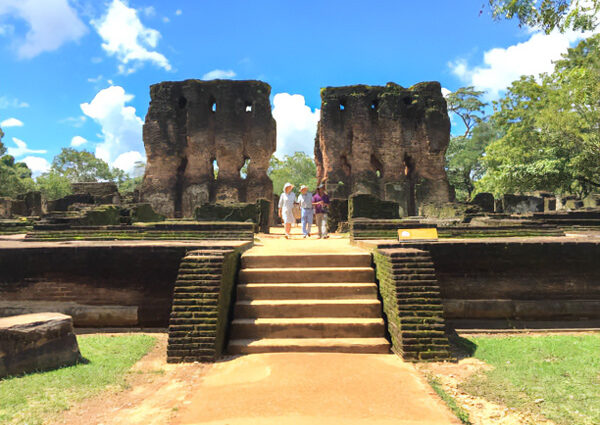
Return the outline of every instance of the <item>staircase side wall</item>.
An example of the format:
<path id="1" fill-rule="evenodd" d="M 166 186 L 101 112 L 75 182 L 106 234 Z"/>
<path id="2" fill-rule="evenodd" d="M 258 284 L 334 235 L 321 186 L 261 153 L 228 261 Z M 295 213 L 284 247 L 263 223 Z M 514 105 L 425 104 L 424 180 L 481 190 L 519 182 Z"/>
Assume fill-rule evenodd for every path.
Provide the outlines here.
<path id="1" fill-rule="evenodd" d="M 415 250 L 390 249 L 388 250 L 376 250 L 373 255 L 379 290 L 382 299 L 384 314 L 388 331 L 392 344 L 392 350 L 406 360 L 413 361 L 429 361 L 452 360 L 449 348 L 448 338 L 445 333 L 445 324 L 440 292 L 436 279 L 420 273 L 418 269 L 432 264 L 428 251 Z"/>

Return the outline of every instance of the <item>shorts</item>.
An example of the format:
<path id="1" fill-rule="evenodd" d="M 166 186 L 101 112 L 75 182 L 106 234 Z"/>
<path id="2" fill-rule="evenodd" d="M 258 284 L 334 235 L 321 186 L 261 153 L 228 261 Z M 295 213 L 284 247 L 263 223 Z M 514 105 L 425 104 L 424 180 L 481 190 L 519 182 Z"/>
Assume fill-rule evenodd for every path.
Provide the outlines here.
<path id="1" fill-rule="evenodd" d="M 282 209 L 282 219 L 284 223 L 288 223 L 295 224 L 296 222 L 293 212 L 291 209 Z"/>

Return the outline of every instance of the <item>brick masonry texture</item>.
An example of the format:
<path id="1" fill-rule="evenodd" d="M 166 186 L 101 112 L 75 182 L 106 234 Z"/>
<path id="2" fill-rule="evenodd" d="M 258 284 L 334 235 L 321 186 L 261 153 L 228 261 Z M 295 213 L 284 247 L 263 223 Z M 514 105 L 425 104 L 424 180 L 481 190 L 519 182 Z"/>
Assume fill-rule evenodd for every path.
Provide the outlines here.
<path id="1" fill-rule="evenodd" d="M 445 332 L 445 322 L 440 290 L 436 277 L 434 265 L 428 252 L 423 250 L 395 248 L 396 249 L 382 249 L 374 251 L 374 259 L 379 288 L 383 303 L 383 308 L 394 351 L 406 360 L 413 361 L 433 361 L 452 360 L 448 339 Z"/>
<path id="2" fill-rule="evenodd" d="M 166 360 L 170 363 L 199 361 L 204 362 L 211 362 L 216 360 L 222 355 L 226 341 L 226 336 L 232 302 L 232 297 L 239 264 L 240 252 L 236 250 L 195 250 L 190 252 L 182 259 L 174 289 L 172 307 L 169 323 L 169 334 Z"/>

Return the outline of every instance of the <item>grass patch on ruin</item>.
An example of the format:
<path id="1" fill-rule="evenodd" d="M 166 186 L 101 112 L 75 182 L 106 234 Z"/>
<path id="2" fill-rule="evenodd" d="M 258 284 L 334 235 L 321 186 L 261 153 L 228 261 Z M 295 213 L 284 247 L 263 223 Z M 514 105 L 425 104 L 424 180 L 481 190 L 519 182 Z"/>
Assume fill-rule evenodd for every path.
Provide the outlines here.
<path id="1" fill-rule="evenodd" d="M 57 413 L 68 409 L 75 403 L 97 394 L 106 389 L 119 390 L 126 387 L 126 378 L 128 370 L 156 344 L 156 338 L 147 335 L 101 336 L 79 336 L 78 341 L 81 353 L 88 362 L 69 367 L 0 380 L 0 424 L 20 424 L 35 425 L 40 424 Z"/>
<path id="2" fill-rule="evenodd" d="M 460 387 L 467 392 L 516 409 L 544 416 L 558 424 L 573 425 L 591 425 L 600 423 L 600 335 L 596 334 L 580 335 L 527 336 L 509 337 L 484 337 L 468 338 L 477 345 L 474 356 L 492 366 L 493 369 L 475 374 Z"/>

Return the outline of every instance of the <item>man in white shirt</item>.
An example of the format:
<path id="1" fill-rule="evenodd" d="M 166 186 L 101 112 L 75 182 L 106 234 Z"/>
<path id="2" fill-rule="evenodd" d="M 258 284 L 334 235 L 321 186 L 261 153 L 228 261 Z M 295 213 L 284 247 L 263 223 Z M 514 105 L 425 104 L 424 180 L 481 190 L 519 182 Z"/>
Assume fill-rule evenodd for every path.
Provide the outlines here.
<path id="1" fill-rule="evenodd" d="M 297 202 L 300 206 L 301 210 L 301 218 L 303 237 L 305 238 L 310 237 L 310 230 L 312 225 L 313 219 L 313 214 L 312 193 L 308 192 L 308 187 L 305 185 L 301 185 L 300 189 L 300 193 L 298 196 Z"/>

